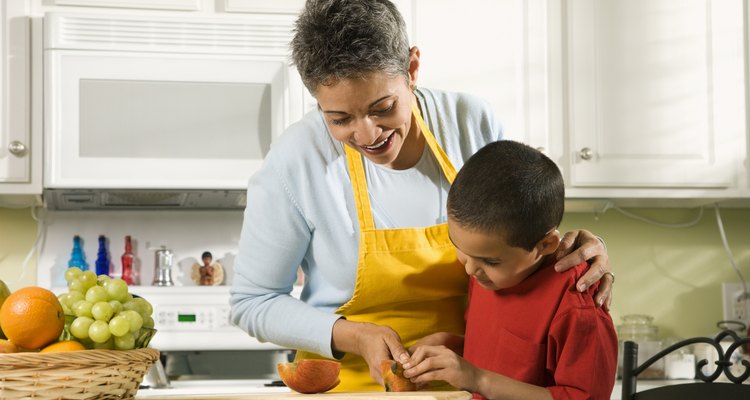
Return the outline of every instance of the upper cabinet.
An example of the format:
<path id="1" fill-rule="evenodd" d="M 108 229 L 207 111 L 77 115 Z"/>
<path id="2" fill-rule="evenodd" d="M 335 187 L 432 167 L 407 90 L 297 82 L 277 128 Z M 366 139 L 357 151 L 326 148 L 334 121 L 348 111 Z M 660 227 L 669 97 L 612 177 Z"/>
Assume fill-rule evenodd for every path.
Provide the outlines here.
<path id="1" fill-rule="evenodd" d="M 730 188 L 737 185 L 738 169 L 745 154 L 745 92 L 743 32 L 743 2 L 739 0 L 577 0 L 566 2 L 563 25 L 567 48 L 567 130 L 566 153 L 570 187 L 707 188 Z"/>
<path id="2" fill-rule="evenodd" d="M 566 178 L 568 198 L 694 198 L 713 199 L 750 196 L 745 160 L 747 155 L 744 9 L 742 0 L 519 0 L 483 1 L 415 0 L 415 43 L 421 50 L 420 85 L 472 93 L 490 100 L 503 124 L 506 138 L 522 141 L 544 151 L 557 163 Z M 471 18 L 450 18 L 463 13 L 471 13 Z"/>
<path id="3" fill-rule="evenodd" d="M 29 5 L 27 1 L 0 1 L 0 96 L 0 160 L 0 194 L 41 194 L 41 142 L 32 136 L 31 98 L 31 74 L 32 70 L 30 52 L 31 31 L 28 13 Z"/>

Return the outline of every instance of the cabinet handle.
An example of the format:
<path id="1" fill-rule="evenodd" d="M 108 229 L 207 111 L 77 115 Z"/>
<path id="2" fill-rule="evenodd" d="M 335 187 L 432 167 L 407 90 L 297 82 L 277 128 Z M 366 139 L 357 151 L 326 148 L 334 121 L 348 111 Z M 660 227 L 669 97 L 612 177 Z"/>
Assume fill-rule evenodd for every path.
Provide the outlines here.
<path id="1" fill-rule="evenodd" d="M 580 150 L 579 155 L 583 160 L 590 160 L 593 158 L 594 154 L 593 150 L 591 148 L 585 147 Z"/>
<path id="2" fill-rule="evenodd" d="M 8 149 L 10 153 L 17 156 L 23 156 L 27 149 L 25 145 L 19 141 L 14 141 L 9 144 Z"/>

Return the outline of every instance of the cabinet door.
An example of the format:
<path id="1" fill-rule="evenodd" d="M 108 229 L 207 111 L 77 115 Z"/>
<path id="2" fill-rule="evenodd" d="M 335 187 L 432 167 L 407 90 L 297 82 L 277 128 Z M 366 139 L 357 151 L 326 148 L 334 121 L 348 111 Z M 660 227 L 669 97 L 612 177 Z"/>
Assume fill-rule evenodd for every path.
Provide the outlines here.
<path id="1" fill-rule="evenodd" d="M 570 171 L 569 184 L 580 187 L 731 187 L 745 147 L 743 45 L 743 2 L 738 0 L 576 0 L 567 2 L 568 88 L 568 149 Z"/>
<path id="2" fill-rule="evenodd" d="M 560 85 L 559 68 L 559 47 L 548 47 L 549 33 L 560 20 L 549 20 L 556 7 L 558 16 L 560 4 L 546 0 L 466 0 L 462 1 L 442 0 L 416 0 L 413 13 L 414 27 L 413 44 L 421 49 L 421 61 L 418 85 L 430 88 L 469 93 L 489 101 L 503 125 L 505 137 L 525 143 L 545 151 L 559 165 L 559 149 L 562 145 L 562 124 L 552 122 L 563 119 L 559 112 Z M 560 41 L 559 35 L 550 39 Z"/>
<path id="3" fill-rule="evenodd" d="M 29 190 L 27 186 L 32 180 L 31 156 L 30 101 L 30 26 L 27 10 L 28 3 L 24 1 L 2 1 L 0 5 L 0 78 L 0 148 L 0 193 L 23 193 Z"/>

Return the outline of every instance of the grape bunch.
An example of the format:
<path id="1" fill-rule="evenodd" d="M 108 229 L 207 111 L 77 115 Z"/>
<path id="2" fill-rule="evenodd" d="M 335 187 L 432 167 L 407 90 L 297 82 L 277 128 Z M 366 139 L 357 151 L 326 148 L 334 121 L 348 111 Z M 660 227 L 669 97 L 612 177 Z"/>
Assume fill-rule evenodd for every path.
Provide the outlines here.
<path id="1" fill-rule="evenodd" d="M 84 344 L 87 348 L 129 350 L 135 348 L 143 329 L 154 328 L 154 321 L 152 317 L 153 309 L 151 303 L 140 297 L 134 297 L 128 290 L 128 285 L 124 280 L 103 275 L 98 276 L 92 271 L 83 271 L 76 267 L 66 269 L 65 276 L 69 291 L 58 296 L 70 325 L 66 327 L 72 338 Z"/>

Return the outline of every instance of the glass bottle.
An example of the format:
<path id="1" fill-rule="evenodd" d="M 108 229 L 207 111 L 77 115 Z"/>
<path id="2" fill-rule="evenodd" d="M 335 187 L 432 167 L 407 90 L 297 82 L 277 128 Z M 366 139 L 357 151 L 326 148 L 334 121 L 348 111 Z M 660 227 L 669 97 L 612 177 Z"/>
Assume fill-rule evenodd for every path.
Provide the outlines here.
<path id="1" fill-rule="evenodd" d="M 99 245 L 96 263 L 95 262 L 97 276 L 102 275 L 109 275 L 109 258 L 107 253 L 106 244 L 106 239 L 104 235 L 100 235 L 98 239 Z"/>
<path id="2" fill-rule="evenodd" d="M 68 267 L 77 267 L 84 271 L 88 270 L 88 264 L 85 259 L 81 244 L 81 239 L 77 234 L 73 239 L 73 248 L 71 253 L 71 257 L 68 263 Z"/>
<path id="3" fill-rule="evenodd" d="M 133 271 L 134 255 L 132 252 L 132 247 L 131 236 L 125 236 L 125 251 L 121 257 L 122 265 L 121 278 L 129 285 L 133 285 Z"/>
<path id="4" fill-rule="evenodd" d="M 628 340 L 638 343 L 638 366 L 662 350 L 662 343 L 658 336 L 658 327 L 652 323 L 654 317 L 647 315 L 635 314 L 621 316 L 623 323 L 617 326 L 618 337 L 619 341 L 618 364 L 618 370 L 622 369 L 622 357 L 623 343 Z M 662 358 L 645 370 L 639 375 L 639 379 L 664 379 L 665 373 L 664 359 Z"/>

